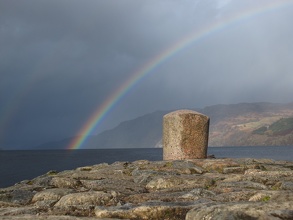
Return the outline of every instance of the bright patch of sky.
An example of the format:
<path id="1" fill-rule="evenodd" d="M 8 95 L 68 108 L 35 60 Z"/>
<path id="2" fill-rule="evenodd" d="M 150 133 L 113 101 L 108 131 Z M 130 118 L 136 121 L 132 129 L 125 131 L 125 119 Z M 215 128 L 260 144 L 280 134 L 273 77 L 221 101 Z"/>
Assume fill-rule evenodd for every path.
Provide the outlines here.
<path id="1" fill-rule="evenodd" d="M 220 9 L 224 7 L 232 1 L 233 0 L 218 0 L 217 4 L 217 8 Z"/>

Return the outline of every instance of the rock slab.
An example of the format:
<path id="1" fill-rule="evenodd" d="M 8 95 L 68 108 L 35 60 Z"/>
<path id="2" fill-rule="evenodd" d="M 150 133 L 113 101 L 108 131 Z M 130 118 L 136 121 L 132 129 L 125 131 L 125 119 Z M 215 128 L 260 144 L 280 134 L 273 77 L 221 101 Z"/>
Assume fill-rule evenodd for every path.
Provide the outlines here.
<path id="1" fill-rule="evenodd" d="M 79 219 L 83 220 L 102 219 L 120 219 L 179 220 L 183 219 L 192 220 L 208 219 L 213 220 L 223 219 L 284 220 L 293 219 L 293 162 L 264 159 L 239 158 L 234 159 L 224 158 L 226 159 L 200 159 L 161 161 L 154 162 L 145 160 L 130 162 L 116 162 L 112 164 L 98 164 L 60 172 L 52 171 L 31 180 L 26 180 L 12 186 L 0 189 L 0 219 L 6 220 L 19 219 L 53 220 L 62 219 Z"/>

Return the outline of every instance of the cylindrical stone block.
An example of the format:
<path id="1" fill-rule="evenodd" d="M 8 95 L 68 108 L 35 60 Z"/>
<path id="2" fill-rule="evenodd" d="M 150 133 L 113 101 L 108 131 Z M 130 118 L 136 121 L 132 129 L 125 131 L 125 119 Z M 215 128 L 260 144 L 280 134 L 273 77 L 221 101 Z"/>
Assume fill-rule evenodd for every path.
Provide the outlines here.
<path id="1" fill-rule="evenodd" d="M 178 110 L 165 115 L 164 114 L 163 121 L 163 160 L 168 160 L 198 159 L 207 157 L 208 140 L 209 128 L 209 117 L 192 110 Z"/>

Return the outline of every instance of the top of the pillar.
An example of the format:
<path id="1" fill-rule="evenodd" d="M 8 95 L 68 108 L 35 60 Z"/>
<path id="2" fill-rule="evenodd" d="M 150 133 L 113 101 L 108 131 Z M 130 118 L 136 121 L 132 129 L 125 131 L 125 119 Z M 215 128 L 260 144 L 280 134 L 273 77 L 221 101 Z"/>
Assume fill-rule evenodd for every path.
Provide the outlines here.
<path id="1" fill-rule="evenodd" d="M 171 117 L 175 115 L 180 115 L 178 116 L 183 115 L 190 114 L 203 116 L 209 118 L 209 117 L 201 113 L 197 112 L 193 110 L 183 109 L 179 110 L 177 110 L 169 113 L 164 116 L 164 117 L 168 117 L 171 116 Z"/>

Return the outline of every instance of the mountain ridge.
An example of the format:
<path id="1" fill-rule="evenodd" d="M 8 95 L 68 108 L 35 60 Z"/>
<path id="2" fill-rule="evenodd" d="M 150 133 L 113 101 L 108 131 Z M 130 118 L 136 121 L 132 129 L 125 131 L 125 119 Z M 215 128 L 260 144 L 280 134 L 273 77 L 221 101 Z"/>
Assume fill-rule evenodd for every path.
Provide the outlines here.
<path id="1" fill-rule="evenodd" d="M 293 102 L 284 104 L 279 103 L 259 102 L 254 103 L 222 104 L 208 106 L 202 109 L 196 108 L 192 109 L 210 117 L 209 146 L 264 146 L 293 145 L 293 126 L 288 128 L 285 133 L 281 133 L 277 136 L 272 135 L 268 132 L 261 133 L 256 130 L 265 127 L 273 126 L 272 125 L 283 118 L 290 120 L 293 118 Z M 121 122 L 118 126 L 89 137 L 83 147 L 85 149 L 100 149 L 104 148 L 108 149 L 121 148 L 146 148 L 161 147 L 162 131 L 162 124 L 163 116 L 172 111 L 157 111 L 129 120 Z M 60 141 L 48 143 L 38 147 L 38 149 L 65 149 L 74 137 Z"/>

